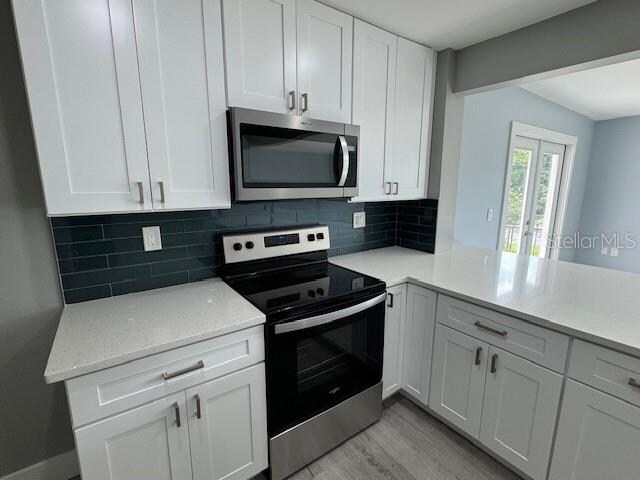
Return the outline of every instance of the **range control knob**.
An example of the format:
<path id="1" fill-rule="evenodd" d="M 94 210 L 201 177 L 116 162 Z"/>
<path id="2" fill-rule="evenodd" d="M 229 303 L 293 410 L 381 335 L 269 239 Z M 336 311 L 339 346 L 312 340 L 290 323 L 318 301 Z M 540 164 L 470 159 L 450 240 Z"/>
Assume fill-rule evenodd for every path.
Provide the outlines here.
<path id="1" fill-rule="evenodd" d="M 245 243 L 245 247 L 248 249 L 253 249 L 254 247 L 254 242 L 250 241 L 248 241 Z"/>
<path id="2" fill-rule="evenodd" d="M 322 232 L 320 232 L 316 234 L 316 238 L 319 240 L 323 240 L 324 238 L 324 233 Z"/>
<path id="3" fill-rule="evenodd" d="M 314 234 L 308 234 L 307 238 L 309 242 L 310 241 L 315 241 L 315 239 L 316 239 Z"/>
<path id="4" fill-rule="evenodd" d="M 237 242 L 233 244 L 233 248 L 235 251 L 239 251 L 243 248 L 241 243 Z"/>
<path id="5" fill-rule="evenodd" d="M 322 288 L 317 288 L 317 290 L 316 291 L 318 295 L 323 296 L 324 294 L 324 289 Z"/>
<path id="6" fill-rule="evenodd" d="M 316 294 L 316 292 L 315 291 L 310 289 L 308 292 L 309 297 L 314 298 L 315 298 Z"/>

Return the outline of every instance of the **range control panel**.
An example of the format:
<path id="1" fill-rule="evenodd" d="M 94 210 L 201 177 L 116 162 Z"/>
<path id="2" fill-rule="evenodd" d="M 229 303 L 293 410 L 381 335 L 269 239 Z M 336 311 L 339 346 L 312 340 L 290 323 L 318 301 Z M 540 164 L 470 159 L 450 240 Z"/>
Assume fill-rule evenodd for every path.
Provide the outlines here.
<path id="1" fill-rule="evenodd" d="M 325 225 L 319 225 L 310 227 L 282 230 L 275 230 L 237 234 L 224 235 L 222 239 L 225 260 L 226 264 L 257 260 L 330 249 L 329 227 Z"/>

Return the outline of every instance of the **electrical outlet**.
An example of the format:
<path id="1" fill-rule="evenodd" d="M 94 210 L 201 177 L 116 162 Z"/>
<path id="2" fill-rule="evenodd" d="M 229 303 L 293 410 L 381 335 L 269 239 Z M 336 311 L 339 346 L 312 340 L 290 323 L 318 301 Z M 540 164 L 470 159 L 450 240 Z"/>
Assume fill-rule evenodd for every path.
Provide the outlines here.
<path id="1" fill-rule="evenodd" d="M 353 227 L 354 229 L 359 228 L 364 228 L 366 225 L 366 213 L 364 212 L 354 212 L 353 215 Z"/>
<path id="2" fill-rule="evenodd" d="M 489 208 L 487 211 L 486 221 L 488 222 L 492 222 L 493 218 L 493 208 Z"/>
<path id="3" fill-rule="evenodd" d="M 149 227 L 143 227 L 142 231 L 144 246 L 144 251 L 154 251 L 161 250 L 162 248 L 160 229 L 159 226 L 153 226 Z"/>

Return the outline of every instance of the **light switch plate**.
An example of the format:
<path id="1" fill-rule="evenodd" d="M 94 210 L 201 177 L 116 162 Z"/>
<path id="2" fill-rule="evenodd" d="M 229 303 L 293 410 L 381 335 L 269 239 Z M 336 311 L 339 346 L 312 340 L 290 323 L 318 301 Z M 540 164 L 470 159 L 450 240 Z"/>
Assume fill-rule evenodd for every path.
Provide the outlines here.
<path id="1" fill-rule="evenodd" d="M 366 225 L 366 213 L 364 212 L 354 212 L 353 215 L 353 227 L 354 229 L 359 228 L 364 228 Z"/>
<path id="2" fill-rule="evenodd" d="M 142 231 L 144 246 L 144 251 L 154 251 L 161 250 L 162 248 L 160 229 L 160 226 L 152 226 L 148 227 L 143 227 Z"/>

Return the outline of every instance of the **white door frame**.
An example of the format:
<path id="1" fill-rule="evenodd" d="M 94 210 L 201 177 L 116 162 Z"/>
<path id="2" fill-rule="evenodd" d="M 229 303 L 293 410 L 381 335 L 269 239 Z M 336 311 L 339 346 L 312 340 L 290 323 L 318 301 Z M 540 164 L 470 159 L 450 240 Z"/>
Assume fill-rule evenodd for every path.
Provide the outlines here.
<path id="1" fill-rule="evenodd" d="M 511 157 L 517 136 L 559 144 L 566 145 L 564 162 L 561 174 L 556 217 L 553 228 L 553 238 L 557 238 L 561 234 L 565 219 L 574 165 L 575 155 L 578 142 L 578 137 L 512 120 L 506 166 L 504 187 L 502 192 L 503 202 L 500 214 L 500 224 L 498 233 L 497 246 L 498 251 L 502 251 L 504 244 L 503 231 L 505 219 L 504 215 L 506 211 L 508 199 L 506 194 L 511 180 Z M 550 248 L 549 258 L 558 260 L 559 248 Z"/>

